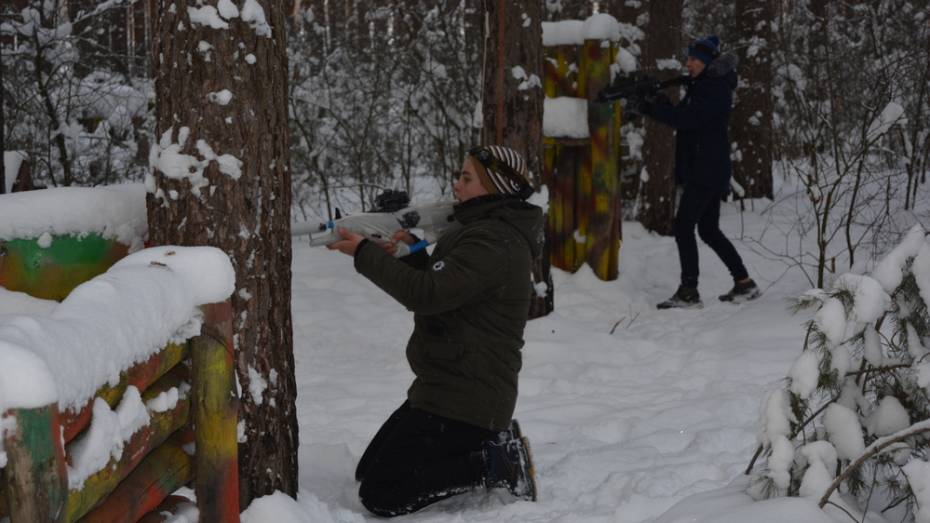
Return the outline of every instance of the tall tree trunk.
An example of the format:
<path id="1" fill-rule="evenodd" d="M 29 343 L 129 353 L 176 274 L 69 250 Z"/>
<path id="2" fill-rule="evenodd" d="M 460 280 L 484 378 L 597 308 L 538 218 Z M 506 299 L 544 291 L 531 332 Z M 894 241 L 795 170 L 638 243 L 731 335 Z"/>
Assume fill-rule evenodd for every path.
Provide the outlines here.
<path id="1" fill-rule="evenodd" d="M 367 51 L 371 48 L 372 42 L 371 36 L 369 28 L 368 14 L 376 7 L 375 2 L 368 0 L 344 0 L 349 11 L 347 14 L 348 18 L 347 25 L 348 39 L 353 48 L 361 52 L 362 56 L 367 56 Z"/>
<path id="2" fill-rule="evenodd" d="M 231 298 L 234 311 L 234 346 L 240 390 L 240 505 L 245 508 L 253 498 L 279 490 L 295 496 L 297 488 L 297 457 L 298 435 L 290 302 L 291 262 L 290 214 L 291 190 L 288 165 L 287 68 L 284 0 L 258 0 L 268 23 L 236 17 L 225 20 L 229 27 L 217 29 L 192 22 L 189 14 L 202 5 L 184 0 L 159 0 L 154 57 L 156 76 L 157 147 L 151 157 L 154 163 L 147 202 L 151 244 L 214 245 L 229 254 L 236 272 L 236 290 Z M 220 94 L 224 89 L 232 93 L 231 100 Z"/>
<path id="3" fill-rule="evenodd" d="M 731 139 L 739 153 L 735 159 L 733 167 L 734 179 L 743 187 L 747 198 L 773 197 L 772 165 L 773 161 L 773 86 L 772 53 L 773 36 L 771 23 L 775 15 L 774 0 L 737 0 L 736 5 L 737 14 L 735 18 L 737 25 L 740 83 L 737 93 L 737 101 L 731 119 Z"/>
<path id="4" fill-rule="evenodd" d="M 6 117 L 2 101 L 0 101 L 0 154 L 5 155 L 6 149 L 5 140 L 6 132 L 5 121 Z M 6 164 L 4 157 L 3 160 L 0 164 L 0 194 L 4 194 L 6 191 L 6 176 L 7 176 L 5 164 Z M 4 73 L 3 69 L 4 69 L 2 61 L 0 61 L 0 79 L 2 79 Z"/>
<path id="5" fill-rule="evenodd" d="M 543 12 L 542 0 L 529 0 L 525 2 L 514 2 L 507 0 L 485 0 L 488 28 L 483 79 L 483 143 L 505 145 L 523 154 L 530 172 L 538 181 L 542 172 L 542 119 L 544 94 L 541 81 L 543 74 L 542 28 L 541 24 Z M 530 318 L 544 316 L 553 310 L 553 289 L 548 255 L 537 260 L 534 280 L 547 284 L 545 296 L 534 295 Z"/>
<path id="6" fill-rule="evenodd" d="M 339 48 L 345 44 L 347 40 L 348 24 L 348 13 L 349 5 L 348 0 L 325 1 L 325 20 L 320 24 L 326 26 L 327 41 L 327 54 L 335 49 Z"/>
<path id="7" fill-rule="evenodd" d="M 669 127 L 646 118 L 645 127 L 646 131 L 643 149 L 643 159 L 649 179 L 642 186 L 642 201 L 638 218 L 645 228 L 663 235 L 671 235 L 675 209 L 676 184 L 674 174 L 674 162 L 675 138 L 674 131 Z M 644 70 L 656 70 L 657 61 L 673 57 L 680 53 L 681 43 L 679 30 L 682 19 L 682 0 L 651 0 L 648 6 L 649 20 L 647 24 L 646 36 L 643 46 L 641 63 Z M 676 100 L 679 93 L 672 91 L 667 93 Z"/>
<path id="8" fill-rule="evenodd" d="M 465 12 L 463 18 L 465 60 L 467 71 L 473 71 L 471 83 L 481 90 L 484 86 L 477 85 L 482 78 L 485 55 L 488 45 L 485 22 L 486 12 L 483 7 L 484 0 L 465 0 Z M 470 138 L 472 143 L 480 143 L 482 130 L 479 126 L 484 122 L 476 122 L 473 117 Z M 458 151 L 459 158 L 464 156 L 465 151 Z M 482 95 L 481 100 L 485 99 Z"/>

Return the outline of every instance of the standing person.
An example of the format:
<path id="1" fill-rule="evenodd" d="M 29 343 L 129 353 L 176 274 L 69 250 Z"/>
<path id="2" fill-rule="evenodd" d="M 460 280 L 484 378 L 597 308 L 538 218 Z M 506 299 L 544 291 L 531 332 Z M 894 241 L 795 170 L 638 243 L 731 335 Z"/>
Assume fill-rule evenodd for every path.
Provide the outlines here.
<path id="1" fill-rule="evenodd" d="M 720 203 L 729 191 L 731 167 L 728 125 L 732 102 L 732 94 L 737 85 L 736 56 L 729 53 L 721 56 L 719 37 L 712 35 L 694 41 L 688 48 L 686 67 L 690 76 L 685 97 L 675 106 L 661 94 L 651 101 L 644 101 L 638 111 L 676 129 L 675 175 L 677 184 L 683 188 L 674 224 L 674 230 L 681 268 L 680 286 L 672 297 L 656 306 L 660 309 L 701 307 L 702 303 L 698 291 L 698 250 L 694 232 L 696 225 L 700 238 L 711 247 L 727 267 L 734 281 L 733 289 L 719 297 L 720 301 L 741 302 L 759 297 L 761 291 L 750 277 L 737 251 L 719 228 Z"/>
<path id="2" fill-rule="evenodd" d="M 532 192 L 524 159 L 510 148 L 487 145 L 470 150 L 453 189 L 457 200 L 453 217 L 462 225 L 443 234 L 430 256 L 423 250 L 400 259 L 392 257 L 398 241 L 413 244 L 417 238 L 401 230 L 383 247 L 343 229 L 338 230 L 343 240 L 328 246 L 354 257 L 355 269 L 413 312 L 415 327 L 406 347 L 407 358 L 415 376 L 404 403 L 385 421 L 362 456 L 356 472 L 361 502 L 373 514 L 389 517 L 414 512 L 434 502 L 479 487 L 508 489 L 515 497 L 536 501 L 537 491 L 529 445 L 512 416 L 516 402 L 518 374 L 522 364 L 523 334 L 530 306 L 532 263 L 540 248 L 542 209 L 524 201 Z"/>

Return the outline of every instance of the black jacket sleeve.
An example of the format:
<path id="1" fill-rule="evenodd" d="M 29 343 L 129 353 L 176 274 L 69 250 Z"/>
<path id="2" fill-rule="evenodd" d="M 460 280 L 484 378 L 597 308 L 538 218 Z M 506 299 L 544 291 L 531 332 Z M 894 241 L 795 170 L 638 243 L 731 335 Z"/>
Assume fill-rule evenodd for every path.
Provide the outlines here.
<path id="1" fill-rule="evenodd" d="M 429 260 L 429 255 L 425 248 L 401 258 L 399 259 L 412 268 L 420 270 L 424 270 L 427 268 Z M 420 241 L 419 237 L 412 235 L 416 242 Z"/>
<path id="2" fill-rule="evenodd" d="M 675 106 L 667 102 L 656 103 L 649 114 L 655 119 L 678 130 L 694 131 L 725 123 L 729 112 L 729 101 L 728 93 L 721 90 L 722 85 L 716 85 L 720 82 L 696 81 L 687 97 Z"/>
<path id="3" fill-rule="evenodd" d="M 354 258 L 356 270 L 413 312 L 429 315 L 443 313 L 460 307 L 491 287 L 497 285 L 506 272 L 500 269 L 509 263 L 506 249 L 500 245 L 500 238 L 490 230 L 476 229 L 459 240 L 444 257 L 423 270 L 417 269 L 391 256 L 370 242 L 360 244 Z"/>

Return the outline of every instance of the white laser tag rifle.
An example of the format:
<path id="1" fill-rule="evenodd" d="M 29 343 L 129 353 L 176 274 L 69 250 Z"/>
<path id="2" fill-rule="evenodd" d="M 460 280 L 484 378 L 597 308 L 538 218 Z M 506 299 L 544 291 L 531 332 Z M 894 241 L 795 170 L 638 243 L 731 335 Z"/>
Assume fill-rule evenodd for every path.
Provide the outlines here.
<path id="1" fill-rule="evenodd" d="M 421 229 L 423 238 L 411 246 L 399 241 L 395 256 L 400 257 L 423 249 L 428 245 L 435 242 L 447 231 L 459 225 L 453 218 L 453 202 L 437 202 L 413 206 L 407 206 L 393 212 L 371 212 L 349 215 L 316 225 L 311 223 L 292 224 L 292 236 L 309 234 L 311 246 L 324 246 L 343 239 L 335 229 L 343 228 L 374 241 L 389 241 L 395 232 L 402 229 Z"/>

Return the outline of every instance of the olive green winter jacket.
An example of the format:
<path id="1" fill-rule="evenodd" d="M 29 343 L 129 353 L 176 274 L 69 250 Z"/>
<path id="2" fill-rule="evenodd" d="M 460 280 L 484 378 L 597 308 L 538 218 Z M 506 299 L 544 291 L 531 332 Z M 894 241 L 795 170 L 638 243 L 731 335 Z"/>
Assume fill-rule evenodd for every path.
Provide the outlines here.
<path id="1" fill-rule="evenodd" d="M 462 226 L 443 234 L 429 257 L 423 252 L 409 256 L 403 261 L 394 258 L 376 245 L 365 240 L 355 253 L 355 269 L 414 313 L 415 327 L 406 347 L 407 359 L 416 377 L 407 394 L 412 406 L 435 414 L 493 430 L 506 430 L 512 416 L 517 396 L 518 374 L 522 364 L 521 351 L 532 290 L 531 273 L 533 260 L 542 244 L 542 209 L 519 200 L 486 195 L 455 206 L 454 217 Z"/>

